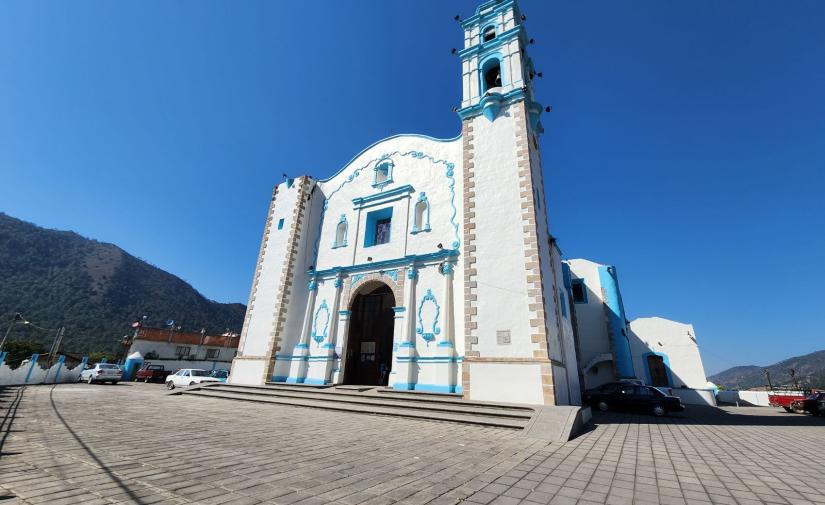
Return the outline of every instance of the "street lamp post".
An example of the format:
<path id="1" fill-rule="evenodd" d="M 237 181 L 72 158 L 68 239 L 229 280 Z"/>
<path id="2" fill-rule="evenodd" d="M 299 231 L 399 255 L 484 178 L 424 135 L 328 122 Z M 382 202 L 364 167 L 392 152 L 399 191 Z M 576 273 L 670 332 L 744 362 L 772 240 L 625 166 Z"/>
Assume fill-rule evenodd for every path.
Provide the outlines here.
<path id="1" fill-rule="evenodd" d="M 15 313 L 7 329 L 3 338 L 0 342 L 0 351 L 2 351 L 7 339 L 13 328 L 16 322 L 21 321 L 25 321 L 21 313 L 17 312 L 19 313 Z"/>

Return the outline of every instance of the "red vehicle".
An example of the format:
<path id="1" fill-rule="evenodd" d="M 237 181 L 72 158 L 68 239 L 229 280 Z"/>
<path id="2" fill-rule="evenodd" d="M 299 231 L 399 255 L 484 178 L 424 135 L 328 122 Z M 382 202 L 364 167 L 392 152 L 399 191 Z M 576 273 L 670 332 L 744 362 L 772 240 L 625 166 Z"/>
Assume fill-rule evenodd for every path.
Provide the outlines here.
<path id="1" fill-rule="evenodd" d="M 136 373 L 134 381 L 163 383 L 166 377 L 170 372 L 166 371 L 163 365 L 154 365 L 146 362 Z"/>
<path id="2" fill-rule="evenodd" d="M 784 390 L 771 390 L 768 397 L 770 406 L 775 407 L 782 407 L 786 412 L 805 413 L 802 404 L 807 395 L 805 391 L 793 389 L 786 389 Z"/>

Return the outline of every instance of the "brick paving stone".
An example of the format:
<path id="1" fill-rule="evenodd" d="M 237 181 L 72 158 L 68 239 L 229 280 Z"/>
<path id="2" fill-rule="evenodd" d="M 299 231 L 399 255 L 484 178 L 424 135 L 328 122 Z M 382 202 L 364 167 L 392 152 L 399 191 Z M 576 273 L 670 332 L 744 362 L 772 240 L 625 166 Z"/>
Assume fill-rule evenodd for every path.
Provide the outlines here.
<path id="1" fill-rule="evenodd" d="M 124 384 L 116 386 L 69 384 L 23 388 L 23 399 L 4 444 L 0 468 L 0 495 L 3 505 L 50 503 L 228 504 L 253 505 L 258 503 L 358 505 L 488 503 L 668 504 L 825 503 L 825 457 L 820 448 L 825 445 L 825 420 L 760 408 L 690 408 L 684 413 L 665 418 L 616 413 L 594 413 L 594 429 L 562 445 L 529 440 L 510 430 L 181 396 L 167 396 L 162 385 Z M 111 414 L 106 419 L 88 423 L 88 412 L 106 404 Z M 0 418 L 4 417 L 6 404 L 0 403 Z M 193 428 L 191 418 L 204 420 Z"/>

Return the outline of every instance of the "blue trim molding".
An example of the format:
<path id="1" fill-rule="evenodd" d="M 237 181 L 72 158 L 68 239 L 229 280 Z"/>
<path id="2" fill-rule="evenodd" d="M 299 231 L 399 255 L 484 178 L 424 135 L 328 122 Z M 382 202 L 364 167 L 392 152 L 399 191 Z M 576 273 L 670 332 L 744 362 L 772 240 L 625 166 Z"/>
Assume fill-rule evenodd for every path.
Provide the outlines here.
<path id="1" fill-rule="evenodd" d="M 604 304 L 607 309 L 608 321 L 611 337 L 614 362 L 619 378 L 632 378 L 636 377 L 634 369 L 630 345 L 627 335 L 626 320 L 615 267 L 600 265 L 598 269 L 600 282 L 604 295 Z"/>
<path id="2" fill-rule="evenodd" d="M 390 267 L 394 267 L 407 266 L 415 263 L 440 260 L 456 256 L 460 253 L 456 250 L 443 249 L 436 252 L 420 255 L 410 255 L 393 259 L 374 262 L 363 263 L 350 266 L 341 266 L 328 269 L 315 271 L 311 270 L 307 271 L 308 274 L 312 274 L 321 277 L 325 277 L 335 275 L 339 273 L 344 274 L 366 270 L 372 271 L 379 269 Z M 352 276 L 352 285 L 364 278 L 364 273 L 357 273 Z"/>
<path id="3" fill-rule="evenodd" d="M 355 210 L 380 204 L 402 198 L 407 197 L 416 190 L 410 185 L 405 185 L 385 192 L 367 196 L 354 198 L 352 201 Z"/>

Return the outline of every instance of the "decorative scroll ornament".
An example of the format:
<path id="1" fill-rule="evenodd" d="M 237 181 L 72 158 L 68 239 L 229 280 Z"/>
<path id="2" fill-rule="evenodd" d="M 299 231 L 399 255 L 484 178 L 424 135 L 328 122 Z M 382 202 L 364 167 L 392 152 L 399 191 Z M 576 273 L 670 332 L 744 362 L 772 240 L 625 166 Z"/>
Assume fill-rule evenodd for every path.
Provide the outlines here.
<path id="1" fill-rule="evenodd" d="M 421 300 L 418 310 L 418 320 L 419 324 L 416 331 L 428 344 L 435 339 L 436 336 L 440 334 L 440 329 L 437 324 L 440 313 L 440 307 L 434 295 L 432 294 L 431 289 L 427 289 L 427 291 Z M 431 325 L 429 321 L 426 324 L 424 320 L 423 310 L 426 303 L 432 304 L 434 309 L 433 311 Z M 431 329 L 426 330 L 427 326 Z"/>
<path id="2" fill-rule="evenodd" d="M 312 338 L 319 344 L 326 339 L 329 325 L 330 312 L 326 300 L 324 299 L 316 311 L 314 318 L 314 327 L 312 333 Z M 321 330 L 321 323 L 323 327 Z"/>

